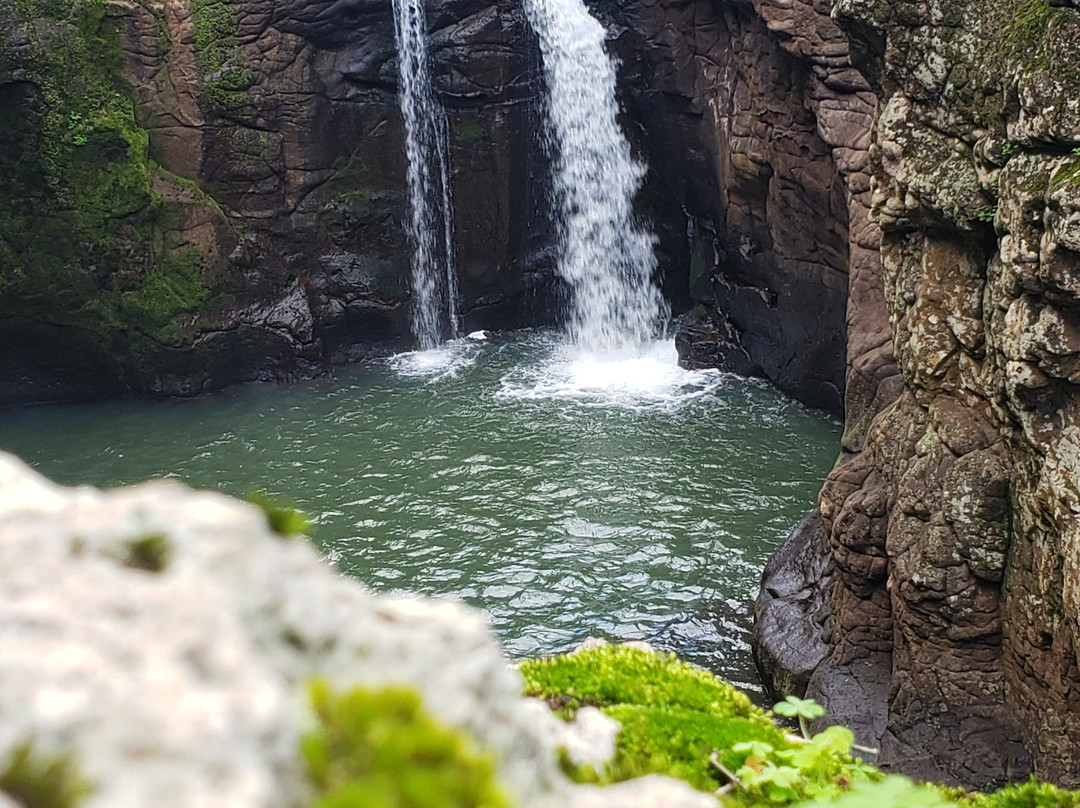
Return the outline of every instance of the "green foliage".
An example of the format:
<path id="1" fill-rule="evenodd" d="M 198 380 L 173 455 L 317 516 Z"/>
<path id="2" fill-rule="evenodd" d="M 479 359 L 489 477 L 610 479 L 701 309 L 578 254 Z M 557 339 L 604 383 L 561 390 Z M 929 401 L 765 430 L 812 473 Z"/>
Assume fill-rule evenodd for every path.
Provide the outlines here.
<path id="1" fill-rule="evenodd" d="M 268 524 L 272 531 L 283 537 L 289 537 L 307 534 L 311 528 L 311 523 L 307 516 L 293 505 L 273 498 L 264 492 L 253 492 L 246 496 L 247 501 L 257 506 L 264 512 Z"/>
<path id="2" fill-rule="evenodd" d="M 585 705 L 595 705 L 621 723 L 614 759 L 601 771 L 570 772 L 578 778 L 607 783 L 655 772 L 681 778 L 696 788 L 710 792 L 732 781 L 740 784 L 724 798 L 730 805 L 786 805 L 808 797 L 835 798 L 853 783 L 880 778 L 878 771 L 851 758 L 852 733 L 835 726 L 806 741 L 788 736 L 773 726 L 767 714 L 727 683 L 670 655 L 649 653 L 625 647 L 609 646 L 569 655 L 522 663 L 526 693 L 544 698 L 566 715 Z M 824 710 L 813 701 L 790 698 L 777 709 L 793 717 L 819 718 Z"/>
<path id="3" fill-rule="evenodd" d="M 703 670 L 678 660 L 673 654 L 651 653 L 624 646 L 605 646 L 567 655 L 525 661 L 520 668 L 526 682 L 525 694 L 545 699 L 556 709 L 571 713 L 581 706 L 590 705 L 602 707 L 623 704 L 653 707 L 678 707 L 721 715 L 747 718 L 764 726 L 770 726 L 768 719 L 746 696 L 731 685 Z"/>
<path id="4" fill-rule="evenodd" d="M 864 782 L 856 783 L 845 793 L 828 803 L 836 808 L 949 808 L 957 804 L 949 800 L 936 788 L 915 784 L 903 776 L 895 775 L 882 778 L 876 782 Z M 821 805 L 821 801 L 815 800 L 798 804 L 798 808 Z"/>
<path id="5" fill-rule="evenodd" d="M 464 735 L 441 726 L 423 711 L 418 695 L 406 688 L 356 689 L 336 695 L 323 681 L 311 685 L 311 700 L 318 726 L 302 739 L 302 754 L 316 795 L 311 808 L 507 808 L 510 804 L 495 782 L 491 759 L 479 753 Z"/>
<path id="6" fill-rule="evenodd" d="M 1046 783 L 1038 783 L 1033 776 L 1028 782 L 1007 786 L 990 794 L 974 794 L 961 802 L 974 808 L 1080 808 L 1080 792 L 1069 792 Z"/>
<path id="7" fill-rule="evenodd" d="M 979 221 L 987 223 L 991 223 L 995 220 L 997 213 L 997 205 L 993 206 L 987 206 L 980 209 L 976 215 Z"/>
<path id="8" fill-rule="evenodd" d="M 151 533 L 144 536 L 129 540 L 125 546 L 127 554 L 124 562 L 127 566 L 151 572 L 162 572 L 168 565 L 173 549 L 167 537 L 161 533 Z"/>
<path id="9" fill-rule="evenodd" d="M 855 784 L 878 780 L 882 776 L 874 767 L 865 765 L 850 756 L 854 735 L 844 727 L 832 726 L 803 743 L 787 738 L 779 745 L 743 741 L 733 746 L 732 751 L 743 756 L 735 775 L 741 790 L 732 798 L 744 804 L 784 805 L 807 798 L 828 801 L 839 797 Z M 799 705 L 793 705 L 793 715 L 819 717 L 825 713 L 816 702 L 798 699 Z"/>
<path id="10" fill-rule="evenodd" d="M 16 747 L 5 768 L 0 769 L 0 791 L 25 808 L 75 808 L 93 791 L 92 786 L 80 773 L 70 757 L 41 755 L 34 751 L 31 743 L 27 742 Z"/>
<path id="11" fill-rule="evenodd" d="M 576 779 L 604 784 L 652 773 L 676 777 L 703 791 L 718 791 L 725 808 L 775 808 L 833 805 L 839 808 L 1080 808 L 1080 795 L 1035 782 L 1011 786 L 989 795 L 971 794 L 932 785 L 916 785 L 904 777 L 890 776 L 852 756 L 854 737 L 850 730 L 836 725 L 806 739 L 786 734 L 773 726 L 767 715 L 727 683 L 670 655 L 652 654 L 623 646 L 606 646 L 597 649 L 522 663 L 526 694 L 541 697 L 567 718 L 583 705 L 595 705 L 621 724 L 613 760 L 599 772 L 589 768 L 568 771 Z M 806 722 L 824 716 L 824 709 L 812 700 L 790 696 L 773 708 L 776 714 Z"/>
<path id="12" fill-rule="evenodd" d="M 1080 156 L 1080 147 L 1076 147 L 1072 149 L 1071 153 L 1076 156 Z"/>
<path id="13" fill-rule="evenodd" d="M 789 694 L 784 701 L 775 705 L 773 710 L 776 714 L 791 718 L 797 718 L 801 730 L 805 738 L 810 739 L 808 722 L 824 716 L 825 712 L 824 708 L 812 699 L 802 699 Z"/>

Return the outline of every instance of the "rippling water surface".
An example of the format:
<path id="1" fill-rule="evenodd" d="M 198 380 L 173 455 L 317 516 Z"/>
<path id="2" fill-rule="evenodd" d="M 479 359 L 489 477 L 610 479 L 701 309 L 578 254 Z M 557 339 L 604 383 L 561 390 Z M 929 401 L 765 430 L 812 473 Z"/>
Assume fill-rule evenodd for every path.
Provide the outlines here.
<path id="1" fill-rule="evenodd" d="M 457 597 L 487 610 L 510 655 L 523 656 L 567 649 L 589 635 L 649 640 L 754 689 L 756 680 L 746 641 L 750 601 L 766 557 L 812 502 L 838 446 L 838 425 L 785 399 L 764 384 L 715 373 L 689 373 L 675 368 L 673 348 L 660 344 L 651 356 L 619 361 L 576 356 L 549 335 L 526 334 L 461 341 L 445 348 L 340 371 L 336 377 L 285 387 L 251 385 L 200 399 L 52 407 L 0 413 L 0 444 L 60 482 L 111 486 L 165 475 L 237 495 L 259 489 L 295 502 L 315 518 L 315 538 L 338 567 L 380 590 L 404 589 Z"/>

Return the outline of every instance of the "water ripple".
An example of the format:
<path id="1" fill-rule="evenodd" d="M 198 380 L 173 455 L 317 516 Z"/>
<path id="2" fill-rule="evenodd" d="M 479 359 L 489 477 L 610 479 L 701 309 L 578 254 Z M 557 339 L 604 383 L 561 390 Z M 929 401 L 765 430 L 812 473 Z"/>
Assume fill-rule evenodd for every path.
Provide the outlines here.
<path id="1" fill-rule="evenodd" d="M 435 353 L 401 355 L 370 367 L 341 370 L 336 377 L 288 387 L 251 386 L 192 401 L 123 402 L 0 413 L 0 443 L 62 482 L 110 485 L 175 474 L 191 484 L 243 495 L 257 488 L 296 502 L 316 517 L 317 539 L 333 563 L 378 589 L 456 596 L 486 609 L 511 655 L 562 651 L 590 635 L 648 640 L 750 685 L 755 678 L 747 644 L 748 604 L 765 559 L 788 529 L 813 502 L 820 480 L 835 457 L 838 426 L 782 398 L 766 385 L 713 373 L 689 375 L 670 364 L 670 345 L 663 348 L 666 368 L 633 363 L 625 384 L 605 388 L 595 381 L 617 371 L 599 369 L 546 335 L 536 334 L 458 342 Z"/>

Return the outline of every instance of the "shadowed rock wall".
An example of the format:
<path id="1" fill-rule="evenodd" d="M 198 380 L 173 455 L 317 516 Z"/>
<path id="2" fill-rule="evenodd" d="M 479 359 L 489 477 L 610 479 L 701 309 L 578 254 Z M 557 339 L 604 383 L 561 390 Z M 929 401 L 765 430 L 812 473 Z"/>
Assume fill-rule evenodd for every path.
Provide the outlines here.
<path id="1" fill-rule="evenodd" d="M 1080 784 L 1080 587 L 1080 483 L 1078 361 L 1080 354 L 1080 240 L 1080 102 L 1080 16 L 1074 3 L 1037 0 L 912 4 L 841 0 L 818 10 L 835 18 L 849 35 L 851 59 L 873 83 L 878 98 L 870 150 L 873 185 L 871 220 L 881 228 L 882 288 L 892 340 L 879 351 L 895 355 L 904 386 L 878 385 L 878 403 L 849 414 L 842 458 L 824 485 L 819 504 L 829 563 L 817 565 L 830 597 L 829 619 L 817 618 L 813 652 L 786 657 L 781 644 L 763 634 L 764 660 L 781 657 L 780 671 L 801 669 L 809 694 L 825 701 L 835 716 L 858 719 L 863 740 L 882 747 L 881 762 L 905 761 L 906 771 L 976 786 L 1022 776 L 1031 769 L 1069 786 Z M 770 571 L 759 606 L 761 614 L 796 607 L 811 625 L 818 614 L 814 582 L 784 576 L 808 568 L 802 563 Z M 793 535 L 784 558 L 822 551 L 812 522 Z M 852 372 L 873 355 L 849 343 Z"/>
<path id="2" fill-rule="evenodd" d="M 397 104 L 394 30 L 390 2 L 218 0 L 86 4 L 0 1 L 0 115 L 5 116 L 0 158 L 0 403 L 144 392 L 190 394 L 243 379 L 293 379 L 366 354 L 379 345 L 408 343 L 408 257 L 403 225 L 407 207 L 402 126 Z M 536 139 L 539 97 L 536 47 L 516 3 L 448 0 L 429 9 L 435 88 L 449 112 L 459 268 L 466 328 L 500 327 L 552 316 L 545 308 L 551 276 L 542 151 Z"/>
<path id="3" fill-rule="evenodd" d="M 846 407 L 858 412 L 875 399 L 877 382 L 896 373 L 884 347 L 888 340 L 877 250 L 880 232 L 868 219 L 870 200 L 868 152 L 875 98 L 867 81 L 849 64 L 847 38 L 827 16 L 816 13 L 812 5 L 738 2 L 665 3 L 635 0 L 616 7 L 601 3 L 599 10 L 619 35 L 613 46 L 623 59 L 627 114 L 651 169 L 645 199 L 659 230 L 661 254 L 675 255 L 689 266 L 689 284 L 681 293 L 694 310 L 678 339 L 684 360 L 765 376 L 805 403 L 839 414 Z M 863 361 L 847 369 L 848 342 Z"/>

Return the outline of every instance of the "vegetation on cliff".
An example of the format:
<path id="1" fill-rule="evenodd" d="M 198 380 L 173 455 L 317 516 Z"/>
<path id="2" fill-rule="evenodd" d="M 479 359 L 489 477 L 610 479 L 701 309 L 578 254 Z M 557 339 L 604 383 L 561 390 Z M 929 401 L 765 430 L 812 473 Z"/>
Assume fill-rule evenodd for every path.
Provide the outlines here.
<path id="1" fill-rule="evenodd" d="M 614 758 L 599 770 L 565 764 L 569 774 L 579 781 L 609 783 L 653 773 L 679 777 L 700 790 L 716 792 L 722 804 L 730 808 L 833 804 L 840 808 L 1036 808 L 1080 806 L 1080 795 L 1034 781 L 1010 786 L 990 794 L 966 793 L 962 790 L 915 784 L 901 776 L 890 776 L 852 755 L 854 735 L 845 728 L 834 726 L 811 736 L 801 719 L 819 717 L 823 712 L 815 703 L 791 697 L 769 713 L 757 707 L 731 685 L 670 655 L 652 653 L 624 646 L 606 646 L 557 657 L 526 661 L 521 666 L 527 694 L 541 698 L 565 718 L 587 704 L 598 708 L 621 723 Z M 804 733 L 795 735 L 773 724 L 776 714 L 799 719 Z"/>
<path id="2" fill-rule="evenodd" d="M 163 347 L 179 345 L 199 328 L 195 316 L 216 302 L 200 253 L 180 237 L 185 212 L 164 198 L 171 191 L 182 192 L 181 182 L 160 171 L 151 158 L 148 134 L 139 121 L 134 91 L 125 75 L 122 45 L 126 10 L 104 0 L 20 0 L 0 15 L 5 30 L 14 30 L 0 63 L 0 278 L 0 332 L 9 335 L 45 327 L 66 334 L 72 349 L 108 361 L 110 357 L 143 355 Z"/>

